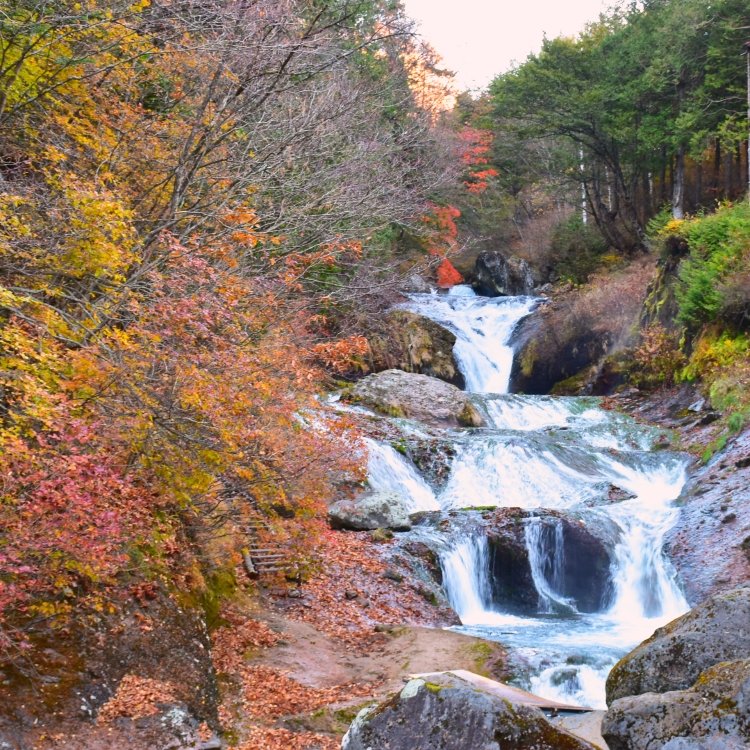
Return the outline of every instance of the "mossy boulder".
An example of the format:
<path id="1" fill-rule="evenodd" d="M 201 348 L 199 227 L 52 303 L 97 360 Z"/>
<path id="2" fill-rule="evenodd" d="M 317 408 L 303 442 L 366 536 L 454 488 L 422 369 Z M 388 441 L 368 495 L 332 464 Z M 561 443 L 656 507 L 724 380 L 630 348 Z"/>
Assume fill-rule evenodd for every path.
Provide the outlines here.
<path id="1" fill-rule="evenodd" d="M 611 750 L 739 750 L 750 746 L 750 659 L 718 663 L 702 672 L 690 689 L 625 697 L 614 702 L 605 716 L 602 726 L 602 734 Z"/>
<path id="2" fill-rule="evenodd" d="M 483 423 L 481 415 L 470 399 L 469 394 L 450 384 L 430 376 L 405 372 L 393 369 L 371 375 L 358 382 L 345 396 L 349 401 L 367 406 L 380 413 L 388 416 L 409 418 L 432 425 L 454 427 L 481 427 Z"/>
<path id="3" fill-rule="evenodd" d="M 538 708 L 515 704 L 483 691 L 452 675 L 429 675 L 429 680 L 413 679 L 398 693 L 379 704 L 365 709 L 357 716 L 342 741 L 342 750 L 468 750 L 589 750 L 596 750 L 592 744 L 553 725 Z"/>
<path id="4" fill-rule="evenodd" d="M 641 644 L 615 665 L 607 680 L 607 699 L 609 703 L 620 698 L 651 692 L 660 693 L 691 688 L 702 672 L 720 662 L 750 658 L 750 587 L 743 587 L 714 596 L 681 617 L 656 631 L 653 636 Z"/>
<path id="5" fill-rule="evenodd" d="M 446 381 L 460 388 L 465 386 L 464 380 L 453 354 L 456 338 L 454 334 L 428 318 L 406 310 L 392 310 L 385 314 L 382 327 L 383 331 L 370 337 L 369 341 L 371 353 L 368 365 L 373 372 L 395 369 L 426 375 Z"/>
<path id="6" fill-rule="evenodd" d="M 549 394 L 559 382 L 568 381 L 557 393 L 586 393 L 587 377 L 597 372 L 592 368 L 612 349 L 613 339 L 611 332 L 604 330 L 595 330 L 568 314 L 561 304 L 559 308 L 545 307 L 521 321 L 513 334 L 512 344 L 516 353 L 511 373 L 510 391 L 514 393 Z"/>

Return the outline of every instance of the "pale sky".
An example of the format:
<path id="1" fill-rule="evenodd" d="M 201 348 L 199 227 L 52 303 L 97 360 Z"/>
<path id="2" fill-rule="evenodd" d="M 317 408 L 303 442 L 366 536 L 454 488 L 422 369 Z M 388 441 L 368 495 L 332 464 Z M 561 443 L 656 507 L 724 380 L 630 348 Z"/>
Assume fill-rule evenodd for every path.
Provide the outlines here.
<path id="1" fill-rule="evenodd" d="M 545 33 L 550 39 L 560 35 L 572 36 L 583 30 L 587 22 L 597 20 L 600 13 L 613 4 L 610 0 L 404 0 L 407 14 L 418 22 L 423 38 L 432 45 L 444 60 L 444 67 L 455 72 L 459 88 L 483 88 L 499 73 L 507 71 L 514 62 L 522 62 L 528 54 L 539 50 Z"/>

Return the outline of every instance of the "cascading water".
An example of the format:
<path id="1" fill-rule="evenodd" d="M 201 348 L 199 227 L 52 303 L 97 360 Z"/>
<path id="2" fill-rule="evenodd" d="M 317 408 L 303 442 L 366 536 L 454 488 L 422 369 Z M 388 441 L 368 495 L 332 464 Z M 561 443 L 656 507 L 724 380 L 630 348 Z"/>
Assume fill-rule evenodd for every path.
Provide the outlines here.
<path id="1" fill-rule="evenodd" d="M 539 598 L 539 613 L 522 617 L 504 610 L 503 601 L 493 601 L 487 538 L 475 530 L 446 549 L 441 560 L 446 592 L 467 633 L 508 644 L 530 668 L 528 688 L 549 698 L 602 708 L 606 675 L 620 657 L 659 626 L 688 609 L 670 565 L 662 553 L 663 538 L 679 511 L 672 504 L 685 482 L 685 459 L 675 454 L 649 452 L 654 433 L 627 418 L 602 411 L 593 399 L 506 395 L 512 363 L 511 333 L 518 322 L 532 311 L 537 301 L 531 298 L 486 299 L 475 296 L 468 287 L 456 287 L 447 295 L 412 295 L 407 307 L 449 328 L 458 337 L 454 352 L 470 390 L 491 427 L 458 435 L 450 476 L 435 501 L 443 510 L 490 506 L 527 508 L 540 516 L 527 519 L 524 534 L 531 573 Z M 584 514 L 614 530 L 611 546 L 611 590 L 605 611 L 582 615 L 564 589 L 565 540 L 562 525 L 542 516 L 545 508 Z M 371 464 L 371 484 L 393 487 L 394 477 L 386 481 Z M 622 493 L 620 501 L 611 502 L 609 494 L 613 487 Z M 420 502 L 430 504 L 419 491 Z"/>
<path id="2" fill-rule="evenodd" d="M 441 562 L 444 584 L 452 607 L 460 616 L 464 624 L 482 624 L 486 619 L 486 613 L 492 608 L 492 593 L 490 577 L 489 550 L 486 536 L 470 536 L 460 542 L 443 555 Z"/>
<path id="3" fill-rule="evenodd" d="M 368 483 L 374 491 L 397 494 L 410 501 L 410 512 L 429 511 L 436 511 L 442 509 L 432 490 L 425 480 L 421 477 L 414 466 L 408 462 L 390 445 L 369 439 L 365 439 L 368 452 Z"/>
<path id="4" fill-rule="evenodd" d="M 452 331 L 457 337 L 453 352 L 466 381 L 466 390 L 477 393 L 504 393 L 508 390 L 513 358 L 513 350 L 509 343 L 510 336 L 517 323 L 531 312 L 539 301 L 530 297 L 489 299 L 476 296 L 469 286 L 456 286 L 446 295 L 430 294 L 412 294 L 407 308 L 432 319 Z"/>
<path id="5" fill-rule="evenodd" d="M 532 578 L 539 597 L 539 612 L 545 614 L 576 612 L 575 602 L 563 595 L 565 553 L 564 548 L 563 525 L 559 519 L 553 519 L 547 523 L 536 517 L 528 519 L 525 525 L 525 538 Z"/>

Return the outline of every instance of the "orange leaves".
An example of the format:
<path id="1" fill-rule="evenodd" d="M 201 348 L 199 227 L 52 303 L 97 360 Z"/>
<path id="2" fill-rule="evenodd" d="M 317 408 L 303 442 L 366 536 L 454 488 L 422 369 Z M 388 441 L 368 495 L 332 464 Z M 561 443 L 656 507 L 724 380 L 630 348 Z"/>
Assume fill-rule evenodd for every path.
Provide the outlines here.
<path id="1" fill-rule="evenodd" d="M 226 685 L 232 684 L 238 693 L 236 702 L 225 696 L 233 705 L 239 721 L 238 732 L 244 740 L 234 750 L 312 750 L 316 748 L 331 750 L 338 749 L 338 742 L 329 736 L 305 732 L 294 732 L 269 726 L 246 726 L 245 721 L 249 718 L 254 722 L 269 722 L 300 714 L 309 714 L 328 705 L 372 694 L 370 685 L 348 685 L 320 688 L 305 685 L 276 669 L 260 664 L 249 663 L 260 649 L 271 647 L 281 638 L 263 623 L 245 618 L 237 612 L 229 612 L 224 615 L 230 624 L 214 632 L 212 656 L 216 668 L 225 679 L 221 681 Z M 232 725 L 232 712 L 225 703 L 218 711 L 225 729 Z"/>
<path id="2" fill-rule="evenodd" d="M 499 173 L 496 169 L 489 167 L 493 136 L 491 131 L 468 127 L 464 127 L 458 136 L 463 144 L 461 159 L 468 171 L 463 183 L 469 193 L 483 193 L 488 187 L 492 178 L 497 177 Z"/>
<path id="3" fill-rule="evenodd" d="M 164 682 L 129 674 L 123 677 L 114 696 L 101 707 L 96 721 L 101 724 L 110 722 L 120 717 L 127 717 L 136 719 L 156 714 L 159 710 L 158 704 L 167 704 L 176 701 L 174 686 Z"/>
<path id="4" fill-rule="evenodd" d="M 267 727 L 251 727 L 245 742 L 231 750 L 340 750 L 340 742 L 333 737 L 306 732 L 297 733 L 284 729 L 279 729 Z"/>
<path id="5" fill-rule="evenodd" d="M 244 657 L 249 650 L 270 647 L 276 644 L 281 637 L 273 632 L 266 624 L 249 618 L 243 618 L 229 613 L 224 619 L 229 619 L 230 625 L 221 627 L 215 631 L 212 637 L 212 658 L 217 671 L 229 674 L 239 673 L 244 668 Z"/>
<path id="6" fill-rule="evenodd" d="M 290 609 L 293 618 L 305 621 L 347 645 L 361 644 L 374 637 L 373 626 L 378 623 L 401 624 L 409 621 L 423 623 L 427 622 L 424 599 L 415 590 L 397 584 L 383 576 L 386 568 L 368 534 L 336 532 L 328 530 L 322 537 L 319 546 L 322 570 L 303 586 L 304 604 L 296 604 Z M 357 595 L 347 599 L 346 591 Z"/>
<path id="7" fill-rule="evenodd" d="M 306 686 L 278 671 L 265 666 L 257 665 L 247 667 L 243 670 L 244 696 L 247 709 L 254 718 L 272 719 L 284 716 L 312 712 L 326 705 L 347 701 L 353 698 L 371 695 L 372 687 L 365 685 L 344 685 L 328 688 L 315 688 Z"/>
<path id="8" fill-rule="evenodd" d="M 283 242 L 284 238 L 280 236 L 267 233 L 258 230 L 260 220 L 255 210 L 245 206 L 240 206 L 224 216 L 224 221 L 227 225 L 238 227 L 230 234 L 231 238 L 235 243 L 253 248 L 261 244 L 269 244 L 277 247 Z"/>
<path id="9" fill-rule="evenodd" d="M 429 211 L 420 218 L 427 231 L 427 250 L 430 255 L 444 256 L 456 248 L 458 232 L 456 221 L 461 215 L 460 210 L 450 204 L 444 205 L 428 204 Z"/>
<path id="10" fill-rule="evenodd" d="M 321 360 L 327 367 L 337 373 L 344 374 L 362 369 L 362 360 L 370 351 L 369 344 L 366 338 L 362 336 L 351 336 L 344 339 L 322 342 L 314 345 L 312 349 L 317 358 Z"/>
<path id="11" fill-rule="evenodd" d="M 451 262 L 446 258 L 444 258 L 438 267 L 436 273 L 436 277 L 437 283 L 440 288 L 449 288 L 463 282 L 463 277 L 455 268 Z"/>

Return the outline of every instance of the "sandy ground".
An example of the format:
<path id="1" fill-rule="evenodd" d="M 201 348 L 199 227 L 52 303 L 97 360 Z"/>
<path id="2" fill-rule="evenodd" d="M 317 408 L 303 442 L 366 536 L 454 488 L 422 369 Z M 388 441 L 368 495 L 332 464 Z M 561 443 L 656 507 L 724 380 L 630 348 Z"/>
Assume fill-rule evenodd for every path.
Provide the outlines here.
<path id="1" fill-rule="evenodd" d="M 308 623 L 288 619 L 278 615 L 271 615 L 266 618 L 269 625 L 282 636 L 282 641 L 258 655 L 257 662 L 286 672 L 297 681 L 315 687 L 325 687 L 349 683 L 378 683 L 377 695 L 383 695 L 399 689 L 410 673 L 462 669 L 479 672 L 499 680 L 504 676 L 504 650 L 502 646 L 444 629 L 409 626 L 397 626 L 375 636 L 373 642 L 361 648 L 345 646 Z"/>

